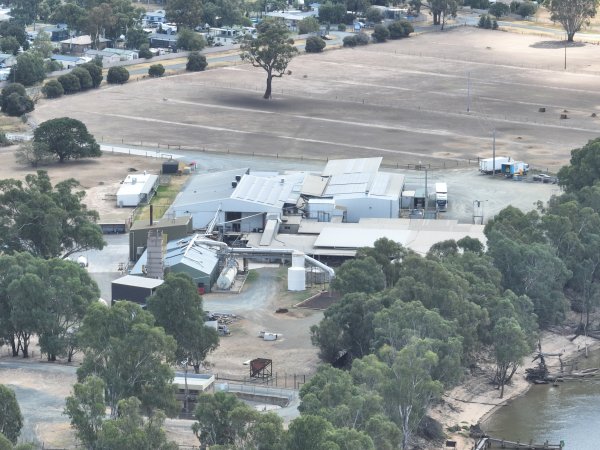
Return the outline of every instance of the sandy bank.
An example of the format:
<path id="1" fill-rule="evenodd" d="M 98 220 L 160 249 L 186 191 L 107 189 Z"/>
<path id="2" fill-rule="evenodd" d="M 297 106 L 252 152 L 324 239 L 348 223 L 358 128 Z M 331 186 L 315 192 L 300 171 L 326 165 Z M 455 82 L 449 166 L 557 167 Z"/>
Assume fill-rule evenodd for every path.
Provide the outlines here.
<path id="1" fill-rule="evenodd" d="M 516 372 L 510 385 L 505 386 L 503 399 L 499 399 L 499 392 L 491 383 L 491 378 L 493 374 L 493 364 L 481 365 L 483 370 L 479 373 L 469 376 L 462 384 L 445 393 L 443 397 L 443 404 L 437 405 L 430 411 L 431 416 L 440 421 L 446 432 L 448 427 L 457 426 L 466 427 L 467 431 L 448 433 L 448 439 L 457 441 L 457 450 L 471 450 L 475 441 L 468 437 L 468 427 L 482 421 L 497 409 L 505 405 L 515 398 L 526 393 L 531 385 L 525 378 L 525 369 L 536 366 L 537 362 L 532 361 L 534 354 L 532 354 Z M 571 342 L 567 336 L 546 332 L 542 334 L 542 350 L 546 353 L 563 353 L 563 361 L 570 360 L 584 353 L 585 347 L 585 341 L 583 337 L 579 337 Z M 588 338 L 588 350 L 600 349 L 600 342 Z M 547 362 L 551 371 L 559 368 L 557 358 L 551 358 Z"/>

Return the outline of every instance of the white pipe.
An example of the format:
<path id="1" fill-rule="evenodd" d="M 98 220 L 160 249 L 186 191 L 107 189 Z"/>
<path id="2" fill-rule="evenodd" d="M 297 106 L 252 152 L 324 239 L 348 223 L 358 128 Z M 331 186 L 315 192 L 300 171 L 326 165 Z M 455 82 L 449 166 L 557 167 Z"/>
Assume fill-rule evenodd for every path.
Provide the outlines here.
<path id="1" fill-rule="evenodd" d="M 227 244 L 223 242 L 211 240 L 203 237 L 199 235 L 196 235 L 191 241 L 192 245 L 198 244 L 202 244 L 202 245 L 219 247 L 220 249 L 225 250 L 229 248 Z"/>
<path id="2" fill-rule="evenodd" d="M 307 255 L 305 255 L 305 257 L 306 261 L 313 265 L 318 267 L 328 272 L 330 276 L 330 278 L 334 278 L 335 277 L 335 273 L 334 269 L 315 259 Z"/>
<path id="3" fill-rule="evenodd" d="M 229 253 L 242 254 L 271 254 L 279 256 L 290 255 L 298 250 L 292 249 L 266 248 L 236 248 L 234 249 L 229 249 Z M 306 261 L 312 265 L 316 266 L 328 272 L 331 278 L 335 278 L 335 272 L 332 268 L 309 256 L 305 255 Z"/>

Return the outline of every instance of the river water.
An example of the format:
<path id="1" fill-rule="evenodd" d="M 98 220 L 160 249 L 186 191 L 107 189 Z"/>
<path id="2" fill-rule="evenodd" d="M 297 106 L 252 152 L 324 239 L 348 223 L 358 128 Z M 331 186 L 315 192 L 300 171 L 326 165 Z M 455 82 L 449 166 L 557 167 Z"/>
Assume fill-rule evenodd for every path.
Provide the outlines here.
<path id="1" fill-rule="evenodd" d="M 600 450 L 600 376 L 595 379 L 590 379 L 562 382 L 556 387 L 552 385 L 533 385 L 525 395 L 514 400 L 507 406 L 500 409 L 483 424 L 484 431 L 492 437 L 515 441 L 541 443 L 547 440 L 552 444 L 557 444 L 564 440 L 566 450 Z M 580 369 L 587 367 L 600 367 L 600 353 L 595 352 L 588 359 L 580 361 L 578 365 Z"/>

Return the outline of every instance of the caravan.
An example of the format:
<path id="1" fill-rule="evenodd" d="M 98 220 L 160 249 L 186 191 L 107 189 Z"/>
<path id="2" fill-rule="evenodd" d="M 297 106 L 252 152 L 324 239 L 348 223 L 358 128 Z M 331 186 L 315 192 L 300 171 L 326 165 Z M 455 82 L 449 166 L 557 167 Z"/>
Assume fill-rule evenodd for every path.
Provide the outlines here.
<path id="1" fill-rule="evenodd" d="M 448 203 L 447 192 L 447 183 L 435 183 L 436 195 L 435 193 L 436 201 L 436 207 L 438 210 L 443 212 L 447 210 Z"/>

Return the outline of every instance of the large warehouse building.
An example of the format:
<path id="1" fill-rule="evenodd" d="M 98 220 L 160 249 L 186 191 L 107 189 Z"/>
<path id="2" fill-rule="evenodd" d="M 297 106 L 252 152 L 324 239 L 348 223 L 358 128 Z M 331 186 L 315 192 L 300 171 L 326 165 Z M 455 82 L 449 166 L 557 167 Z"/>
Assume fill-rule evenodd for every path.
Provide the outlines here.
<path id="1" fill-rule="evenodd" d="M 191 215 L 195 226 L 200 229 L 207 228 L 211 230 L 217 227 L 226 232 L 262 232 L 268 225 L 268 220 L 280 220 L 285 215 L 299 212 L 308 218 L 324 221 L 358 222 L 362 218 L 398 218 L 404 179 L 403 175 L 378 171 L 383 158 L 331 160 L 320 174 L 301 172 L 253 172 L 243 169 L 204 174 L 193 179 L 188 189 L 177 197 L 170 211 L 177 217 Z"/>

